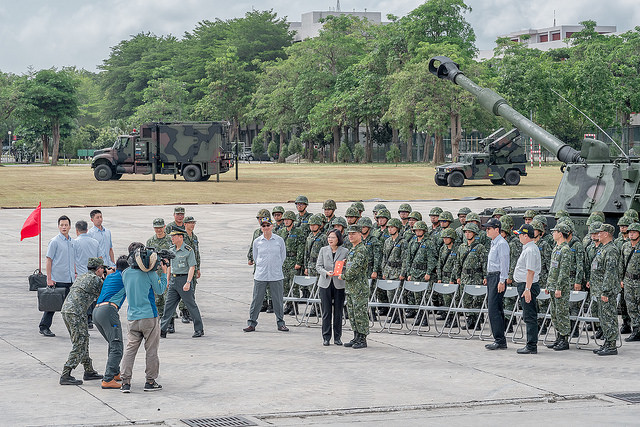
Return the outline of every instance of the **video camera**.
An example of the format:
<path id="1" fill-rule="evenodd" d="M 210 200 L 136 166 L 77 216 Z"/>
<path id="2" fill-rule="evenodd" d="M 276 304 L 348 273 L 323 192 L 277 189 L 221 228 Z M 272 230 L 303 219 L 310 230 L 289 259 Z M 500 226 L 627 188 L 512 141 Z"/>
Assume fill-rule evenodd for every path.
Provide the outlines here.
<path id="1" fill-rule="evenodd" d="M 170 266 L 169 260 L 175 259 L 175 254 L 172 252 L 166 249 L 162 249 L 158 251 L 157 252 L 158 256 L 161 260 L 162 264 L 168 267 Z"/>
<path id="2" fill-rule="evenodd" d="M 157 267 L 159 260 L 164 266 L 169 266 L 169 260 L 174 259 L 175 255 L 171 251 L 164 249 L 158 251 L 152 247 L 140 247 L 130 254 L 128 260 L 130 267 L 140 269 L 143 271 L 149 271 Z"/>

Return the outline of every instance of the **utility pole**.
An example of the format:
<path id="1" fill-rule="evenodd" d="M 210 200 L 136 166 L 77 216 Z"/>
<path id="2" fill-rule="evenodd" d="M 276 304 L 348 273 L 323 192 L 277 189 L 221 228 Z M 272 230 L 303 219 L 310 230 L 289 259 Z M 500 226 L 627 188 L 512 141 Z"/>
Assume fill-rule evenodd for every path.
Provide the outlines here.
<path id="1" fill-rule="evenodd" d="M 339 12 L 341 11 L 340 2 L 340 0 L 337 0 L 337 2 L 336 11 Z"/>

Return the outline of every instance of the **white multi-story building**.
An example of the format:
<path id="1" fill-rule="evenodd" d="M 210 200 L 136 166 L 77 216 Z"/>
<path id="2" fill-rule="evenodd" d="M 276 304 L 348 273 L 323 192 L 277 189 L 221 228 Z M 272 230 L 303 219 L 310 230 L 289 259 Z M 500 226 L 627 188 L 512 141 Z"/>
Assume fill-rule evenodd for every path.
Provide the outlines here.
<path id="1" fill-rule="evenodd" d="M 319 35 L 319 32 L 323 25 L 320 21 L 330 16 L 343 16 L 347 15 L 365 19 L 374 24 L 382 24 L 382 17 L 381 12 L 370 12 L 366 11 L 360 12 L 355 11 L 349 12 L 339 11 L 314 11 L 301 14 L 301 21 L 297 22 L 289 22 L 290 30 L 295 31 L 294 41 L 301 41 L 308 38 L 313 38 Z"/>

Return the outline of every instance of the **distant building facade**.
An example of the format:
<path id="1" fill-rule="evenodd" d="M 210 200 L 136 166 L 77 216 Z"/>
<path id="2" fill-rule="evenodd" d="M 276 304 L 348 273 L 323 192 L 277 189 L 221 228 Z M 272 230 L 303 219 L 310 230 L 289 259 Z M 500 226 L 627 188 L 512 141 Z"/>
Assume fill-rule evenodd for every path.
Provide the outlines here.
<path id="1" fill-rule="evenodd" d="M 295 31 L 294 40 L 295 42 L 304 40 L 304 39 L 317 37 L 324 23 L 320 22 L 330 16 L 343 16 L 347 15 L 365 19 L 374 24 L 382 24 L 382 17 L 381 12 L 367 12 L 369 11 L 358 12 L 354 10 L 353 12 L 335 11 L 314 11 L 305 13 L 301 15 L 301 21 L 297 22 L 289 22 L 290 30 Z"/>

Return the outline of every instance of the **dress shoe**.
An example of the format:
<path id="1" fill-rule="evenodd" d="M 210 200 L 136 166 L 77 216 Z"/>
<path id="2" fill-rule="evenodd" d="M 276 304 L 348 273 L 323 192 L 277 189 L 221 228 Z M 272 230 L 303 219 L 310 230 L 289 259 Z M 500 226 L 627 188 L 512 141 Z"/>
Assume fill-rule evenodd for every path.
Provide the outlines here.
<path id="1" fill-rule="evenodd" d="M 55 337 L 55 334 L 48 328 L 44 329 L 42 329 L 38 332 L 41 332 L 39 333 L 46 337 Z"/>
<path id="2" fill-rule="evenodd" d="M 289 328 L 284 325 L 281 325 L 277 327 L 278 331 L 284 332 L 288 332 L 289 330 Z"/>
<path id="3" fill-rule="evenodd" d="M 101 388 L 104 389 L 119 389 L 121 388 L 121 384 L 114 379 L 110 380 L 112 381 L 108 381 L 108 382 L 103 380 L 101 384 Z"/>
<path id="4" fill-rule="evenodd" d="M 323 341 L 323 346 L 329 346 L 330 344 L 330 340 L 326 339 L 324 340 Z"/>
<path id="5" fill-rule="evenodd" d="M 343 344 L 343 342 L 338 338 L 339 339 L 334 339 L 334 344 L 340 346 L 344 345 Z"/>
<path id="6" fill-rule="evenodd" d="M 502 344 L 495 342 L 485 345 L 485 348 L 489 350 L 507 349 L 507 344 Z"/>
<path id="7" fill-rule="evenodd" d="M 60 385 L 82 385 L 84 381 L 75 378 L 69 374 L 64 375 L 64 373 L 60 378 L 60 382 L 59 380 Z"/>
<path id="8" fill-rule="evenodd" d="M 243 328 L 243 331 L 246 332 L 254 332 L 256 330 L 254 326 L 250 325 L 245 328 Z"/>
<path id="9" fill-rule="evenodd" d="M 204 331 L 195 331 L 193 335 L 192 334 L 192 338 L 198 338 L 204 336 Z"/>
<path id="10" fill-rule="evenodd" d="M 167 334 L 167 331 L 165 331 L 161 330 L 160 333 L 160 337 L 162 338 L 166 338 Z"/>
<path id="11" fill-rule="evenodd" d="M 115 375 L 113 379 L 116 381 L 120 382 L 121 381 L 122 381 L 120 373 L 116 374 L 118 375 Z"/>
<path id="12" fill-rule="evenodd" d="M 85 371 L 83 375 L 83 379 L 86 380 L 96 380 L 104 378 L 102 377 L 104 376 L 95 371 Z"/>
<path id="13" fill-rule="evenodd" d="M 517 350 L 517 354 L 537 354 L 537 349 L 532 349 L 526 346 L 522 348 Z"/>

